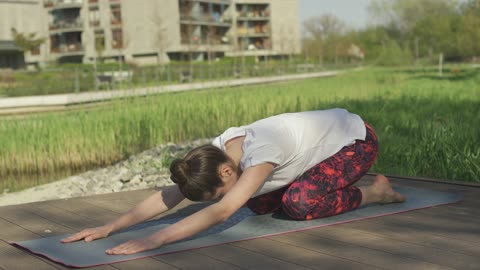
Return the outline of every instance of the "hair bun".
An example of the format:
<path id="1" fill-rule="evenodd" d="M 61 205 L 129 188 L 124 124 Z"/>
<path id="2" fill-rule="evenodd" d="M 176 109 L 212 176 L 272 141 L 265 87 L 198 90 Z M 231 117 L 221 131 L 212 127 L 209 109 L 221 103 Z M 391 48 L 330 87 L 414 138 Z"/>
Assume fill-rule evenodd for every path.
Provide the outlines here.
<path id="1" fill-rule="evenodd" d="M 173 161 L 172 162 L 170 166 L 171 177 L 170 177 L 173 182 L 177 184 L 182 186 L 183 185 L 187 182 L 188 176 L 190 173 L 190 167 L 188 163 L 185 160 L 181 159 L 177 159 Z"/>

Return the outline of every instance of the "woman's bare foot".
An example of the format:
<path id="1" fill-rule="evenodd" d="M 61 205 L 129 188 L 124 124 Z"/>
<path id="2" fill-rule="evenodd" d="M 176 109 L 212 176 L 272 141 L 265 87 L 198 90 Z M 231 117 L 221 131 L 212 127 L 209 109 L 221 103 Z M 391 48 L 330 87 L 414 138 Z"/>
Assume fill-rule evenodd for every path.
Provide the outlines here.
<path id="1" fill-rule="evenodd" d="M 380 175 L 377 175 L 374 182 L 371 187 L 374 192 L 378 195 L 378 203 L 384 203 L 403 202 L 405 201 L 405 197 L 399 193 L 394 191 L 391 186 L 389 181 L 384 175 L 378 174 Z"/>
<path id="2" fill-rule="evenodd" d="M 359 187 L 362 192 L 362 200 L 361 205 L 371 203 L 379 203 L 383 204 L 399 202 L 405 202 L 405 197 L 399 193 L 394 191 L 391 186 L 389 180 L 383 175 L 378 174 L 376 177 L 373 184 L 367 187 Z"/>

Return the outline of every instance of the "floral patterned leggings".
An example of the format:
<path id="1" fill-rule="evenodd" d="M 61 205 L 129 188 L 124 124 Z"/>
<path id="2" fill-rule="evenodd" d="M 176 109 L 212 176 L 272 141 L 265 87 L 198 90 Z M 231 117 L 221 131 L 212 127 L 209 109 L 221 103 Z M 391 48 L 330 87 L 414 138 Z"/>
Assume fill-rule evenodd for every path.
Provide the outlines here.
<path id="1" fill-rule="evenodd" d="M 365 175 L 376 159 L 378 151 L 378 142 L 377 137 L 372 128 L 367 124 L 365 124 L 367 133 L 365 141 L 357 140 L 353 145 L 344 147 L 334 155 L 309 169 L 289 185 L 280 189 L 252 198 L 247 202 L 247 206 L 254 212 L 258 214 L 265 214 L 281 209 L 291 218 L 298 220 L 307 220 L 335 215 L 355 209 L 360 205 L 362 198 L 361 190 L 351 185 Z"/>

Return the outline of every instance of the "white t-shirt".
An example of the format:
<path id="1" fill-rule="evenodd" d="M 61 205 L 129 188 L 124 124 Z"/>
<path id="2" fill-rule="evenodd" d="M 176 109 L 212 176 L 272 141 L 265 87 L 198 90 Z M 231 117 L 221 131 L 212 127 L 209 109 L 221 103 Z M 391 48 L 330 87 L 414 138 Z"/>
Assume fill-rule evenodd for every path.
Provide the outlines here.
<path id="1" fill-rule="evenodd" d="M 252 196 L 254 197 L 278 189 L 289 184 L 306 171 L 315 165 L 335 154 L 345 146 L 354 144 L 356 140 L 365 140 L 366 134 L 366 129 L 363 121 L 358 115 L 350 113 L 344 109 L 337 108 L 329 110 L 310 111 L 295 113 L 286 113 L 259 120 L 249 125 L 229 128 L 222 134 L 214 139 L 212 144 L 225 152 L 225 142 L 236 137 L 245 136 L 242 147 L 243 153 L 240 163 L 241 169 L 245 170 L 249 167 L 268 162 L 276 164 L 272 174 L 266 180 L 263 186 Z"/>

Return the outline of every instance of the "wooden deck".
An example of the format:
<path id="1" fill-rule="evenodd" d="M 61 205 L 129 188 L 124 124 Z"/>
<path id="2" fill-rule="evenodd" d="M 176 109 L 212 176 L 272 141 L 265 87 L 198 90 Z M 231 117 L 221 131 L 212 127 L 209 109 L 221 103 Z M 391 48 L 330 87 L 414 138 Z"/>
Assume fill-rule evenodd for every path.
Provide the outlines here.
<path id="1" fill-rule="evenodd" d="M 461 191 L 464 195 L 464 200 L 459 203 L 353 222 L 332 226 L 206 248 L 103 266 L 88 269 L 265 269 L 406 269 L 480 269 L 480 187 L 465 186 L 392 178 L 392 183 L 444 191 Z M 0 270 L 23 269 L 68 269 L 44 258 L 33 255 L 9 245 L 6 240 L 18 241 L 75 232 L 87 227 L 100 225 L 115 218 L 154 191 L 144 190 L 63 200 L 36 203 L 14 206 L 0 207 Z M 359 182 L 371 181 L 372 176 L 367 176 Z"/>

